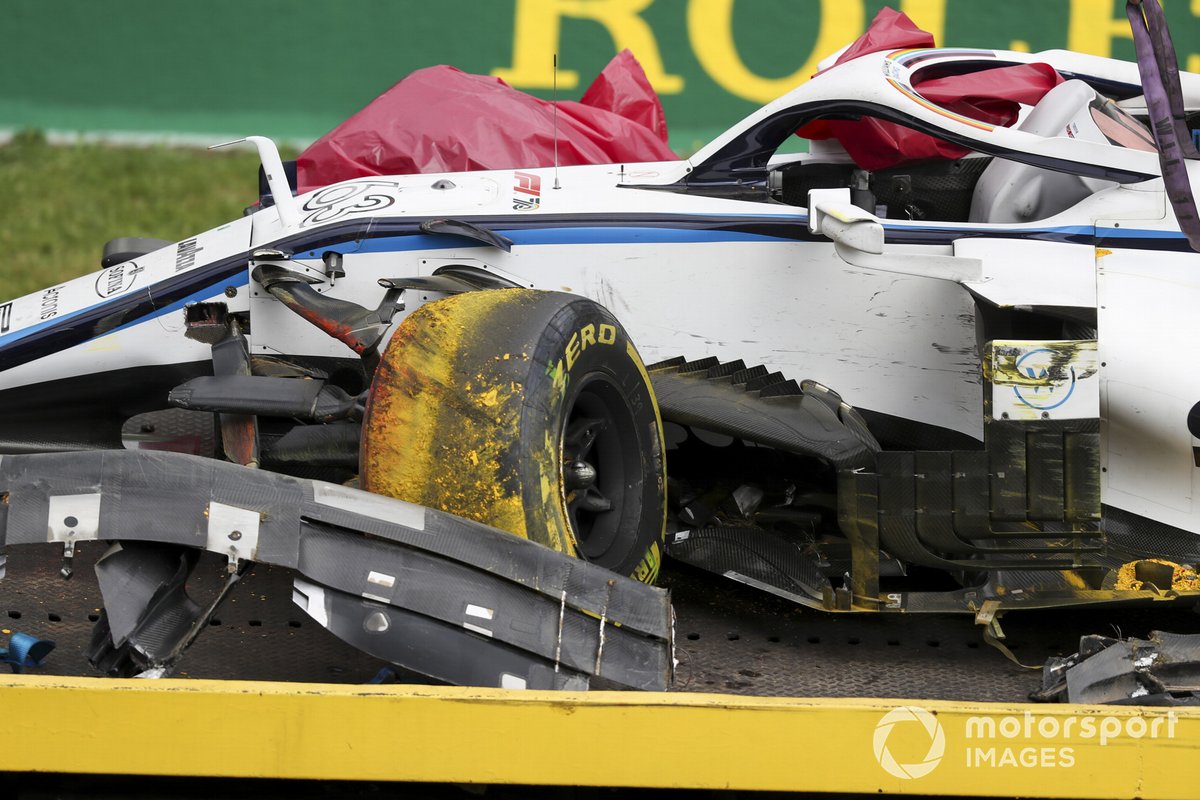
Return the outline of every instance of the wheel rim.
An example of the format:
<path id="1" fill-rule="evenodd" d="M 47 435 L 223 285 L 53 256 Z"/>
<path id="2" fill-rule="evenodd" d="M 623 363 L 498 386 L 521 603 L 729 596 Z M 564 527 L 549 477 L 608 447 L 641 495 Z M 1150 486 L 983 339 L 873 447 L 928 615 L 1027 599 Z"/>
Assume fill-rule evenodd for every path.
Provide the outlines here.
<path id="1" fill-rule="evenodd" d="M 628 524 L 626 517 L 636 513 L 638 485 L 640 481 L 639 458 L 634 416 L 617 384 L 604 374 L 594 373 L 581 379 L 565 421 L 562 437 L 562 484 L 567 514 L 582 558 L 608 566 L 619 562 L 626 554 L 611 552 L 623 525 Z"/>

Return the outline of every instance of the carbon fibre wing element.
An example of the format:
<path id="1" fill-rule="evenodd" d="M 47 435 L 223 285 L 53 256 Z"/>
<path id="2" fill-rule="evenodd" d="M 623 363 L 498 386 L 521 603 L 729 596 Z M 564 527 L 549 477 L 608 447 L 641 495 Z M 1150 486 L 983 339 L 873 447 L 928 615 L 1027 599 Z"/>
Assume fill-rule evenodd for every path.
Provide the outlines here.
<path id="1" fill-rule="evenodd" d="M 158 543 L 209 550 L 227 556 L 231 574 L 249 560 L 296 570 L 295 600 L 322 625 L 358 648 L 404 667 L 451 683 L 549 689 L 584 689 L 594 677 L 611 685 L 652 690 L 666 689 L 672 672 L 672 615 L 668 593 L 490 527 L 441 512 L 335 484 L 295 478 L 184 454 L 141 450 L 0 457 L 0 545 L 60 543 L 69 548 L 82 540 Z M 149 628 L 155 605 L 141 609 L 142 618 L 124 603 L 125 628 Z"/>

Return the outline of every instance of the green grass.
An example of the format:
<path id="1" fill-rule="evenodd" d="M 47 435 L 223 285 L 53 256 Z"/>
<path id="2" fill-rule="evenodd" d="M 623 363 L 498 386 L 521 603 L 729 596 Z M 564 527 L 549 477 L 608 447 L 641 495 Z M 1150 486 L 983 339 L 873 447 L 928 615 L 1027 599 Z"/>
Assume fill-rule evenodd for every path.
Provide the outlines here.
<path id="1" fill-rule="evenodd" d="M 239 217 L 246 206 L 257 200 L 257 156 L 253 151 L 237 150 L 212 152 L 200 149 L 157 147 L 136 148 L 89 144 L 52 146 L 36 133 L 22 133 L 0 148 L 0 190 L 7 198 L 0 227 L 0 251 L 5 259 L 0 271 L 4 278 L 0 301 L 27 294 L 63 280 L 98 270 L 104 242 L 119 236 L 146 236 L 175 241 Z"/>

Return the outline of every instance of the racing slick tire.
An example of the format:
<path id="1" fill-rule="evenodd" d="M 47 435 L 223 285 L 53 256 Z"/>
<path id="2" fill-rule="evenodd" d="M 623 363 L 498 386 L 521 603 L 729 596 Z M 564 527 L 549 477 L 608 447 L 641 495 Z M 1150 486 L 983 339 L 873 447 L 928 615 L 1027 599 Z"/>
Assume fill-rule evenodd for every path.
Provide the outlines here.
<path id="1" fill-rule="evenodd" d="M 476 520 L 650 583 L 657 577 L 665 528 L 666 488 L 662 425 L 648 375 L 627 333 L 607 310 L 590 300 L 570 294 L 519 289 L 467 292 L 421 306 L 401 323 L 383 354 L 367 397 L 363 426 L 359 476 L 364 489 Z"/>

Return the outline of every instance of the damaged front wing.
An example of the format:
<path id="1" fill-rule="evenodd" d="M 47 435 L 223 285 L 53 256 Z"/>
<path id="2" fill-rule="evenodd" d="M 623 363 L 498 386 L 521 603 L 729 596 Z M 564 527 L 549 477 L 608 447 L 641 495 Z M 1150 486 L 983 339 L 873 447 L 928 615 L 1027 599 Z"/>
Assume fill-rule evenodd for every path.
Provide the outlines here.
<path id="1" fill-rule="evenodd" d="M 296 571 L 294 598 L 317 622 L 361 651 L 450 683 L 532 689 L 585 689 L 593 677 L 620 687 L 662 691 L 669 684 L 672 668 L 672 613 L 667 593 L 490 527 L 435 510 L 322 481 L 300 479 L 182 454 L 139 450 L 0 456 L 0 546 L 62 543 L 66 575 L 75 543 L 100 539 L 117 543 L 96 566 L 107 611 L 93 641 L 92 659 L 111 672 L 165 674 L 200 631 L 245 564 L 254 561 Z M 191 565 L 188 548 L 220 553 L 229 559 L 229 580 L 218 598 L 205 608 L 182 590 Z"/>

